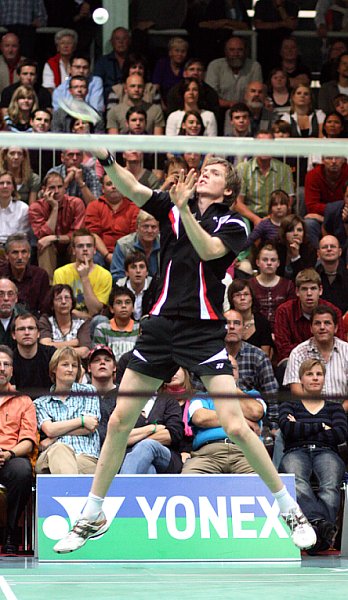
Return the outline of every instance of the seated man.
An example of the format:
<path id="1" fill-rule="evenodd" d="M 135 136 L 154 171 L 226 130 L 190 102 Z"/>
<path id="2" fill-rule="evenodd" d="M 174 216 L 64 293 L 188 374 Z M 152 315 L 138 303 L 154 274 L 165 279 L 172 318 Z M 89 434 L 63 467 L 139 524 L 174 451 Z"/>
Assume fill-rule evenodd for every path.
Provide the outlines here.
<path id="1" fill-rule="evenodd" d="M 69 248 L 73 232 L 83 226 L 85 213 L 85 207 L 83 201 L 75 196 L 71 196 L 66 193 L 66 187 L 63 177 L 58 173 L 52 171 L 46 175 L 42 185 L 43 196 L 29 206 L 29 220 L 34 233 L 38 240 L 38 263 L 48 274 L 51 281 L 56 267 L 65 264 L 70 258 Z"/>
<path id="2" fill-rule="evenodd" d="M 98 425 L 98 430 L 100 438 L 100 448 L 103 444 L 105 439 L 109 419 L 116 405 L 118 385 L 115 384 L 115 377 L 117 365 L 112 349 L 107 346 L 101 345 L 96 345 L 90 352 L 88 356 L 88 373 L 91 379 L 91 383 L 97 391 L 100 403 L 100 410 L 101 416 Z"/>
<path id="3" fill-rule="evenodd" d="M 75 262 L 67 264 L 54 271 L 53 284 L 66 284 L 70 285 L 73 291 L 76 302 L 76 307 L 72 314 L 75 316 L 86 319 L 99 314 L 107 303 L 112 285 L 112 279 L 110 273 L 101 266 L 94 264 L 93 259 L 96 249 L 96 243 L 94 235 L 87 229 L 82 228 L 74 232 L 72 236 L 72 251 L 75 257 Z"/>
<path id="4" fill-rule="evenodd" d="M 146 255 L 148 262 L 149 275 L 153 276 L 159 273 L 160 248 L 159 237 L 159 229 L 158 222 L 149 214 L 142 210 L 139 211 L 136 224 L 137 226 L 136 232 L 127 235 L 119 239 L 115 247 L 112 258 L 110 270 L 114 282 L 117 282 L 120 278 L 125 277 L 125 258 L 128 253 L 135 251 L 139 251 Z"/>
<path id="5" fill-rule="evenodd" d="M 18 291 L 16 285 L 10 280 L 4 277 L 0 277 L 0 343 L 8 346 L 13 349 L 16 347 L 15 341 L 13 340 L 11 331 L 14 320 L 17 315 L 25 312 L 25 307 L 18 303 Z"/>
<path id="6" fill-rule="evenodd" d="M 25 59 L 20 62 L 17 68 L 18 81 L 15 82 L 3 89 L 1 95 L 0 107 L 2 112 L 3 117 L 7 114 L 9 105 L 11 101 L 13 94 L 18 87 L 22 86 L 29 90 L 34 90 L 37 96 L 38 100 L 39 109 L 44 110 L 51 109 L 52 105 L 51 95 L 47 89 L 42 86 L 37 84 L 37 77 L 38 65 L 36 62 L 29 59 Z"/>
<path id="7" fill-rule="evenodd" d="M 348 310 L 348 271 L 345 262 L 346 257 L 342 257 L 342 251 L 338 239 L 333 235 L 324 235 L 319 243 L 318 254 L 319 264 L 315 267 L 321 277 L 323 289 L 322 297 L 336 306 L 341 309 L 343 316 Z"/>
<path id="8" fill-rule="evenodd" d="M 318 305 L 313 311 L 310 318 L 311 337 L 299 344 L 291 351 L 284 375 L 283 385 L 290 385 L 290 389 L 293 394 L 299 395 L 302 391 L 302 387 L 299 375 L 299 369 L 302 362 L 310 358 L 316 359 L 325 364 L 326 370 L 325 380 L 322 392 L 333 397 L 339 396 L 338 401 L 342 403 L 344 410 L 348 413 L 348 382 L 347 378 L 348 368 L 348 343 L 336 337 L 338 319 L 337 314 L 332 306 L 322 305 Z"/>
<path id="9" fill-rule="evenodd" d="M 270 156 L 255 156 L 247 161 L 239 164 L 237 168 L 241 181 L 241 189 L 236 204 L 236 209 L 242 216 L 248 218 L 255 227 L 269 212 L 269 198 L 272 192 L 277 189 L 283 189 L 294 201 L 294 185 L 292 173 L 290 167 L 281 161 Z M 260 130 L 255 139 L 273 139 L 273 134 L 264 130 Z"/>
<path id="10" fill-rule="evenodd" d="M 61 107 L 60 107 L 53 111 L 52 128 L 52 132 L 67 133 L 71 132 L 72 128 L 73 118 Z M 86 99 L 88 92 L 88 79 L 81 75 L 71 77 L 68 83 L 68 90 L 70 95 L 78 101 L 83 101 Z M 104 133 L 104 123 L 101 116 L 94 126 L 94 133 Z"/>
<path id="11" fill-rule="evenodd" d="M 90 385 L 77 383 L 82 375 L 80 358 L 73 348 L 62 348 L 55 351 L 50 362 L 49 369 L 50 376 L 53 383 L 52 395 L 40 397 L 35 401 L 35 405 L 39 430 L 47 437 L 41 441 L 40 447 L 42 451 L 37 460 L 36 473 L 71 474 L 89 474 L 94 473 L 99 455 L 100 449 L 99 435 L 97 430 L 100 417 L 100 409 L 98 396 L 94 393 L 94 388 Z"/>
<path id="12" fill-rule="evenodd" d="M 243 331 L 243 317 L 237 310 L 229 310 L 223 314 L 227 321 L 227 331 L 225 339 L 226 348 L 231 362 L 235 359 L 238 366 L 239 378 L 238 376 L 239 387 L 246 393 L 256 389 L 260 393 L 267 396 L 267 415 L 270 426 L 274 430 L 278 428 L 278 405 L 276 399 L 276 395 L 278 391 L 278 384 L 275 378 L 271 362 L 267 355 L 259 348 L 250 344 L 242 339 Z"/>
<path id="13" fill-rule="evenodd" d="M 58 162 L 57 156 L 61 154 L 57 149 L 39 148 L 33 148 L 29 150 L 30 163 L 32 170 L 39 175 L 41 181 L 50 169 Z M 32 129 L 32 133 L 38 133 L 43 134 L 51 130 L 52 115 L 49 110 L 38 109 L 32 112 L 30 120 L 30 125 Z"/>
<path id="14" fill-rule="evenodd" d="M 109 268 L 115 246 L 118 240 L 136 230 L 136 220 L 139 210 L 134 204 L 120 193 L 108 175 L 105 172 L 101 178 L 102 188 L 102 194 L 97 200 L 93 200 L 86 208 L 85 222 L 85 226 L 97 236 L 96 241 L 97 252 L 94 257 L 94 262 L 104 267 Z"/>
<path id="15" fill-rule="evenodd" d="M 61 164 L 52 168 L 49 172 L 59 173 L 63 178 L 67 194 L 81 198 L 86 206 L 93 200 L 99 197 L 101 193 L 101 185 L 99 181 L 94 168 L 86 166 L 82 164 L 83 156 L 83 151 L 76 149 L 68 149 L 61 152 Z"/>
<path id="16" fill-rule="evenodd" d="M 13 382 L 19 390 L 25 390 L 33 396 L 39 390 L 49 390 L 51 383 L 49 375 L 49 363 L 55 350 L 54 348 L 40 344 L 39 341 L 40 334 L 38 321 L 35 316 L 30 313 L 24 313 L 16 316 L 13 321 L 12 328 L 12 336 L 16 344 L 13 356 Z"/>
<path id="17" fill-rule="evenodd" d="M 279 376 L 282 379 L 287 360 L 293 348 L 310 337 L 311 333 L 310 317 L 314 310 L 319 305 L 329 306 L 336 312 L 338 319 L 337 337 L 344 340 L 345 338 L 341 311 L 329 302 L 321 299 L 322 287 L 320 276 L 314 269 L 304 269 L 297 274 L 295 281 L 295 285 L 297 298 L 289 300 L 277 307 L 275 315 L 275 342 L 277 353 L 278 367 L 282 367 L 283 371 Z"/>
<path id="18" fill-rule="evenodd" d="M 110 321 L 106 319 L 100 322 L 95 328 L 93 335 L 93 343 L 105 345 L 111 348 L 117 361 L 121 355 L 128 351 L 133 349 L 137 338 L 139 334 L 139 323 L 134 321 L 132 318 L 134 307 L 135 297 L 132 291 L 127 287 L 121 287 L 115 286 L 112 290 L 110 294 L 108 303 L 109 309 L 113 317 Z"/>
<path id="19" fill-rule="evenodd" d="M 216 413 L 213 399 L 205 394 L 198 394 L 191 400 L 189 410 L 189 417 L 194 436 L 191 457 L 185 463 L 182 472 L 186 474 L 197 473 L 253 473 L 254 471 L 238 446 L 231 441 L 220 424 Z M 248 393 L 244 394 L 238 387 L 236 392 L 241 395 L 241 408 L 246 419 L 254 431 L 260 434 L 258 423 L 266 411 L 266 405 L 260 397 L 250 397 Z M 238 380 L 238 362 L 233 358 L 233 374 L 237 383 Z"/>
<path id="20" fill-rule="evenodd" d="M 88 89 L 85 101 L 97 111 L 101 113 L 104 111 L 103 80 L 99 76 L 91 75 L 90 66 L 90 58 L 86 55 L 76 50 L 70 58 L 69 78 L 65 79 L 53 92 L 52 99 L 53 109 L 56 110 L 59 108 L 59 100 L 71 96 L 69 89 L 69 83 L 74 76 L 82 76 L 87 78 Z"/>
<path id="21" fill-rule="evenodd" d="M 143 253 L 139 251 L 135 251 L 128 254 L 125 259 L 125 267 L 126 277 L 118 280 L 117 285 L 127 287 L 134 293 L 135 299 L 133 314 L 136 321 L 140 321 L 141 317 L 149 313 L 154 303 L 157 289 L 157 277 L 151 277 L 148 273 L 148 263 L 147 259 Z"/>
<path id="22" fill-rule="evenodd" d="M 338 444 L 344 443 L 347 438 L 347 418 L 343 409 L 338 403 L 328 402 L 320 397 L 324 386 L 325 372 L 325 365 L 314 357 L 303 361 L 298 372 L 302 388 L 302 398 L 296 401 L 281 403 L 279 421 L 285 444 L 285 451 L 278 472 L 295 473 L 296 493 L 305 515 L 316 530 L 317 543 L 308 553 L 315 554 L 330 547 L 337 531 L 336 520 L 340 504 L 340 489 L 346 466 L 338 453 Z M 310 482 L 313 474 L 318 484 L 318 489 L 315 493 Z"/>
<path id="23" fill-rule="evenodd" d="M 18 291 L 18 301 L 28 310 L 37 314 L 41 312 L 44 306 L 45 299 L 49 290 L 49 278 L 47 272 L 43 269 L 37 266 L 30 264 L 30 256 L 31 250 L 29 241 L 27 235 L 23 233 L 11 234 L 7 239 L 5 246 L 6 263 L 0 265 L 0 277 L 4 277 L 9 279 L 15 283 Z"/>
<path id="24" fill-rule="evenodd" d="M 10 382 L 13 371 L 13 354 L 8 346 L 0 345 L 0 391 L 1 395 L 0 414 L 0 484 L 6 487 L 7 501 L 7 516 L 5 542 L 2 549 L 3 554 L 11 554 L 16 553 L 16 529 L 19 518 L 30 496 L 32 485 L 32 469 L 29 456 L 37 442 L 37 425 L 34 404 L 29 396 L 14 394 Z"/>

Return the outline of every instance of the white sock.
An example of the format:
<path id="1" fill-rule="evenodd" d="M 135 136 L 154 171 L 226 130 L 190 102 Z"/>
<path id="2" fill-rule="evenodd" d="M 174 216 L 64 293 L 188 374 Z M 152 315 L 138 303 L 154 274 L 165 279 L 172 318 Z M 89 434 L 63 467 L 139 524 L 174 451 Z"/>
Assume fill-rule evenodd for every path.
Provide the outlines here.
<path id="1" fill-rule="evenodd" d="M 104 498 L 99 497 L 89 492 L 88 498 L 86 504 L 83 509 L 82 514 L 83 517 L 89 520 L 95 520 L 98 516 L 102 509 L 103 501 L 104 503 Z"/>
<path id="2" fill-rule="evenodd" d="M 292 497 L 289 493 L 285 485 L 281 490 L 275 493 L 273 493 L 274 498 L 277 500 L 279 506 L 280 512 L 281 513 L 287 513 L 292 509 L 297 507 L 298 505 L 297 503 Z"/>

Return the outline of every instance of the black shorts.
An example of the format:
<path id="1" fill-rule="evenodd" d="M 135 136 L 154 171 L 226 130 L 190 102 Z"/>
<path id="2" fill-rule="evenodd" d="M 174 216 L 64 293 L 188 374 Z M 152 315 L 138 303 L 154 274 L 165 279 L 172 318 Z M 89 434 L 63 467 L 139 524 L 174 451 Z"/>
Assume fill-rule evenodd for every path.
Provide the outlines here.
<path id="1" fill-rule="evenodd" d="M 183 367 L 199 376 L 206 375 L 216 375 L 227 374 L 232 375 L 232 367 L 225 347 L 226 325 L 224 321 L 184 319 L 176 319 L 160 316 L 152 316 L 142 321 L 142 332 L 135 346 L 128 368 L 146 375 L 169 382 L 179 367 Z"/>

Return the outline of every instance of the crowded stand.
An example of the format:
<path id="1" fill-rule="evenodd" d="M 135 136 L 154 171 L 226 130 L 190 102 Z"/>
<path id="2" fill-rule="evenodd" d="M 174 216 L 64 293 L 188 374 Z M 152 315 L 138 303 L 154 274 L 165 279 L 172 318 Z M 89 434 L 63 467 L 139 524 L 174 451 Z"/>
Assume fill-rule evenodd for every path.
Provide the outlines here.
<path id="1" fill-rule="evenodd" d="M 336 541 L 340 523 L 340 488 L 348 467 L 347 444 L 348 373 L 348 156 L 325 156 L 324 139 L 348 139 L 348 37 L 340 38 L 342 23 L 328 0 L 318 0 L 312 31 L 325 50 L 315 56 L 303 52 L 299 14 L 302 5 L 292 0 L 259 0 L 252 6 L 241 0 L 184 2 L 183 35 L 171 35 L 164 45 L 154 45 L 150 30 L 173 3 L 168 1 L 147 20 L 135 1 L 131 3 L 129 29 L 119 26 L 112 31 L 107 53 L 101 49 L 100 32 L 90 16 L 101 1 L 67 2 L 69 10 L 62 16 L 48 0 L 33 1 L 32 15 L 20 14 L 14 9 L 4 13 L 0 0 L 0 132 L 10 132 L 14 144 L 0 147 L 0 514 L 4 512 L 2 554 L 23 554 L 23 509 L 31 505 L 36 473 L 94 474 L 116 399 L 119 383 L 152 308 L 166 301 L 162 285 L 160 223 L 150 201 L 141 208 L 119 190 L 104 166 L 109 164 L 89 150 L 64 146 L 64 134 L 129 134 L 129 150 L 114 153 L 130 180 L 164 194 L 192 169 L 202 178 L 215 154 L 137 151 L 132 149 L 132 135 L 210 137 L 261 139 L 299 138 L 299 156 L 243 155 L 230 150 L 226 155 L 239 179 L 237 198 L 229 210 L 243 227 L 243 240 L 225 274 L 224 316 L 226 329 L 225 343 L 247 424 L 264 441 L 269 431 L 279 473 L 295 473 L 297 497 L 304 513 L 316 531 L 317 543 L 308 551 L 313 554 L 339 548 Z M 214 403 L 198 375 L 177 364 L 178 371 L 150 398 L 130 434 L 120 473 L 254 473 L 254 469 L 220 425 Z M 71 97 L 88 103 L 100 115 L 95 124 L 74 117 L 60 105 Z M 37 133 L 44 139 L 48 131 L 61 135 L 62 149 L 21 147 L 21 140 Z M 323 139 L 323 154 L 300 155 L 302 138 Z M 255 34 L 257 41 L 253 54 L 246 34 Z M 185 283 L 187 265 L 183 264 L 177 287 Z M 56 33 L 40 34 L 39 28 L 48 24 Z M 12 425 L 4 427 L 9 412 Z"/>

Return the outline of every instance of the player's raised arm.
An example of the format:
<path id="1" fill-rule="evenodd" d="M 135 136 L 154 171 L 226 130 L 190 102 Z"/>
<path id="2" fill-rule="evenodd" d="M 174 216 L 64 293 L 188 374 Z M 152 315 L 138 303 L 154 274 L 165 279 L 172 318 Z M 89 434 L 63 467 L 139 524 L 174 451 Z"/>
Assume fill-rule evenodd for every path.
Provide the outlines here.
<path id="1" fill-rule="evenodd" d="M 96 156 L 119 191 L 126 197 L 133 201 L 137 206 L 141 207 L 149 200 L 152 195 L 153 191 L 149 188 L 138 182 L 132 173 L 117 163 L 115 159 L 108 150 L 102 149 L 95 152 Z"/>

